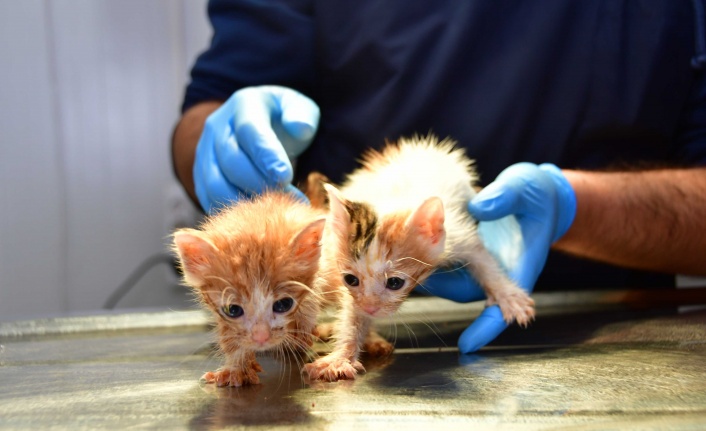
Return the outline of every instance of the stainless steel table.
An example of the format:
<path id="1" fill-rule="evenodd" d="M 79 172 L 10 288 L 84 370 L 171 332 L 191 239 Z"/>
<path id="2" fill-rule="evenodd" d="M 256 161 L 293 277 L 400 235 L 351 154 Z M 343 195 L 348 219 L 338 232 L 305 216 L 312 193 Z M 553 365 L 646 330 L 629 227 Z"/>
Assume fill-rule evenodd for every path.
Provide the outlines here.
<path id="1" fill-rule="evenodd" d="M 460 355 L 454 346 L 458 335 L 481 309 L 481 304 L 460 305 L 434 298 L 411 298 L 396 319 L 380 322 L 381 329 L 396 339 L 396 352 L 386 360 L 363 360 L 368 372 L 355 381 L 307 385 L 301 380 L 298 363 L 263 358 L 262 385 L 240 388 L 218 388 L 198 382 L 202 372 L 217 368 L 205 315 L 198 311 L 176 311 L 83 316 L 0 324 L 0 429 L 339 429 L 372 430 L 499 429 L 516 430 L 556 429 L 589 430 L 595 429 L 706 430 L 706 310 L 676 312 L 677 303 L 699 302 L 704 293 L 659 294 L 586 292 L 581 294 L 537 293 L 538 317 L 529 329 L 510 328 L 490 346 L 473 355 Z"/>

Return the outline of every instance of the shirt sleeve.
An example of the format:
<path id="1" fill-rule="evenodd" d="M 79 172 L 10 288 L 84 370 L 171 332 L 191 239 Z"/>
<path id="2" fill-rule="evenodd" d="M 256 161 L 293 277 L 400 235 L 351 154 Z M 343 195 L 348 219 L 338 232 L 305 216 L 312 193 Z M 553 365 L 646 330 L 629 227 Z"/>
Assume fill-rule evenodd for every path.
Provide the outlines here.
<path id="1" fill-rule="evenodd" d="M 213 30 L 213 37 L 209 48 L 199 56 L 191 71 L 191 80 L 186 89 L 181 112 L 199 102 L 207 100 L 225 100 L 235 91 L 244 87 L 256 85 L 283 85 L 308 94 L 315 83 L 314 33 L 311 0 L 209 0 L 208 14 Z"/>
<path id="2" fill-rule="evenodd" d="M 706 166 L 706 72 L 700 71 L 693 85 L 693 89 L 689 100 L 682 115 L 680 131 L 676 139 L 677 143 L 677 160 L 688 165 L 695 165 Z"/>

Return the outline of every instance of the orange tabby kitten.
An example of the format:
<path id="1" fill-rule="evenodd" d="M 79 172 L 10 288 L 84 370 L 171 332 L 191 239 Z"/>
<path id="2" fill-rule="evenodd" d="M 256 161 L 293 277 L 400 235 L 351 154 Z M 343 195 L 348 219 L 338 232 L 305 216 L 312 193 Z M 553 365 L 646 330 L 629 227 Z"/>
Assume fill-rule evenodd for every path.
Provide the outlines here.
<path id="1" fill-rule="evenodd" d="M 207 372 L 202 378 L 219 386 L 237 386 L 260 383 L 257 373 L 262 370 L 255 357 L 255 352 L 275 349 L 280 354 L 310 347 L 319 308 L 319 296 L 313 288 L 320 255 L 320 243 L 325 221 L 324 213 L 296 200 L 288 194 L 277 192 L 268 192 L 251 200 L 241 200 L 206 220 L 199 230 L 179 229 L 174 234 L 174 249 L 178 255 L 186 284 L 194 290 L 204 306 L 214 314 L 219 348 L 224 357 L 224 365 L 216 372 Z"/>
<path id="2" fill-rule="evenodd" d="M 341 309 L 334 333 L 336 340 L 334 350 L 327 356 L 304 366 L 310 378 L 331 381 L 354 378 L 363 368 L 358 359 L 362 349 L 373 355 L 390 354 L 394 347 L 372 329 L 371 319 L 393 314 L 416 285 L 422 283 L 435 268 L 462 263 L 485 290 L 489 304 L 499 304 L 506 321 L 526 325 L 534 316 L 533 300 L 509 278 L 495 259 L 485 248 L 476 231 L 476 224 L 467 211 L 467 203 L 475 194 L 473 184 L 478 180 L 470 159 L 448 139 L 440 142 L 433 135 L 425 138 L 403 139 L 397 144 L 387 145 L 381 152 L 371 151 L 364 156 L 363 167 L 350 174 L 339 192 L 329 184 L 318 188 L 313 184 L 321 175 L 314 174 L 309 181 L 308 194 L 325 189 L 328 196 L 329 214 L 325 229 L 320 269 L 322 278 L 329 287 L 342 286 Z M 312 196 L 312 202 L 325 202 L 325 198 Z"/>

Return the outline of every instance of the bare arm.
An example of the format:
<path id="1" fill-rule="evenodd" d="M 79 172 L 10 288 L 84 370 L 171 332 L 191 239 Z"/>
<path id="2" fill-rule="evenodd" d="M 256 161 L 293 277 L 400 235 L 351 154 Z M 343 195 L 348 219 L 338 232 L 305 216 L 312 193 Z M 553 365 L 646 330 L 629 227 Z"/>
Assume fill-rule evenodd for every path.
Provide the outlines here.
<path id="1" fill-rule="evenodd" d="M 172 137 L 172 160 L 177 177 L 193 201 L 197 203 L 193 179 L 193 167 L 196 147 L 200 138 L 207 117 L 224 103 L 220 101 L 206 101 L 195 105 L 185 111 L 175 128 Z"/>
<path id="2" fill-rule="evenodd" d="M 577 201 L 577 213 L 573 224 L 566 234 L 554 245 L 556 249 L 582 257 L 633 268 L 696 275 L 706 275 L 706 168 L 670 169 L 648 171 L 607 173 L 603 172 L 562 171 L 575 190 Z"/>

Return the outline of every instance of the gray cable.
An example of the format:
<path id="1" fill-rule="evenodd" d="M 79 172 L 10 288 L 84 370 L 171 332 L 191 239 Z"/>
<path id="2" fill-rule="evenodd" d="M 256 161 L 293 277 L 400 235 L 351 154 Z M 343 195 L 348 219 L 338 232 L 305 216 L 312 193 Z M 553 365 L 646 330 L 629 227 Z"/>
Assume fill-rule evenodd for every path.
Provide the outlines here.
<path id="1" fill-rule="evenodd" d="M 159 253 L 149 257 L 144 261 L 126 278 L 124 282 L 119 285 L 108 298 L 103 306 L 104 309 L 114 309 L 117 304 L 137 283 L 151 268 L 161 263 L 165 263 L 171 266 L 174 266 L 175 260 L 174 256 L 168 253 Z"/>

